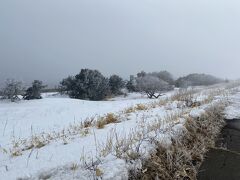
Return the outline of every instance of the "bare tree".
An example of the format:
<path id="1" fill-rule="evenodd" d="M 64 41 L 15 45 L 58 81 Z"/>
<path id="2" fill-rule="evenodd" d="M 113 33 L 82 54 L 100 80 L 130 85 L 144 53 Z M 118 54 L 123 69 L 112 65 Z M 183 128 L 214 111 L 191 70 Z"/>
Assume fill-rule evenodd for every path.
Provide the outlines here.
<path id="1" fill-rule="evenodd" d="M 12 101 L 13 102 L 17 100 L 19 100 L 19 96 L 17 95 L 20 95 L 23 91 L 22 82 L 14 80 L 15 79 L 7 79 L 5 83 L 5 87 L 2 90 L 2 98 L 4 99 L 8 99 Z"/>
<path id="2" fill-rule="evenodd" d="M 173 87 L 166 82 L 156 77 L 150 75 L 146 75 L 146 76 L 136 78 L 137 88 L 140 92 L 142 92 L 146 93 L 149 98 L 157 98 L 161 96 L 164 91 L 167 91 L 172 89 Z"/>

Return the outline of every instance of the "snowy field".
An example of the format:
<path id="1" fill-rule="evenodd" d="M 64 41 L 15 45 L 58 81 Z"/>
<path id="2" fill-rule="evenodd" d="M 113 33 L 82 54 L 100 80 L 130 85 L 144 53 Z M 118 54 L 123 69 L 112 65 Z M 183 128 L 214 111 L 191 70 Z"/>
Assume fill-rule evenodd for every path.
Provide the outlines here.
<path id="1" fill-rule="evenodd" d="M 189 91 L 192 98 L 196 104 L 189 107 L 186 101 L 176 96 L 178 90 L 167 93 L 157 100 L 149 99 L 140 94 L 130 94 L 125 97 L 119 97 L 104 101 L 97 102 L 72 99 L 53 93 L 43 94 L 43 99 L 39 100 L 23 101 L 12 103 L 0 100 L 0 179 L 99 179 L 127 179 L 128 170 L 132 163 L 127 162 L 126 153 L 129 157 L 129 151 L 133 154 L 133 150 L 137 151 L 141 156 L 147 156 L 150 151 L 154 148 L 149 140 L 153 138 L 161 139 L 167 145 L 172 135 L 176 136 L 183 130 L 184 120 L 186 116 L 199 116 L 199 114 L 204 113 L 204 108 L 221 100 L 226 100 L 230 99 L 231 104 L 227 107 L 226 112 L 227 116 L 234 116 L 231 114 L 240 114 L 237 110 L 240 106 L 240 93 L 230 94 L 231 89 L 225 87 L 224 85 L 207 88 L 202 87 Z M 104 120 L 105 125 L 100 127 L 99 123 Z M 108 121 L 109 116 L 112 121 Z"/>
<path id="2" fill-rule="evenodd" d="M 114 113 L 125 108 L 141 103 L 146 103 L 154 101 L 144 97 L 140 94 L 130 94 L 130 96 L 126 98 L 119 97 L 114 99 L 110 101 L 86 101 L 82 100 L 72 99 L 65 97 L 58 96 L 53 93 L 48 94 L 43 94 L 43 99 L 37 100 L 25 101 L 21 101 L 16 103 L 0 102 L 0 132 L 2 132 L 0 139 L 1 145 L 4 146 L 8 144 L 13 137 L 18 138 L 24 138 L 32 135 L 33 134 L 49 131 L 57 131 L 62 129 L 67 126 L 71 123 L 80 122 L 84 120 L 88 117 L 92 117 L 96 116 L 103 115 L 110 112 Z"/>

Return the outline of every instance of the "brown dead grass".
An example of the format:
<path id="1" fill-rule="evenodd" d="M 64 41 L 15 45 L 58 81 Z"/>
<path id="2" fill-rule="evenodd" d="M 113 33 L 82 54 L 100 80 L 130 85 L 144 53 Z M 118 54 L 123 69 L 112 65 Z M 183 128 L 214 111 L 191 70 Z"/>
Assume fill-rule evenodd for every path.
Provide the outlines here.
<path id="1" fill-rule="evenodd" d="M 135 108 L 133 107 L 128 107 L 130 108 L 126 108 L 123 112 L 124 114 L 128 114 L 133 113 L 135 112 Z"/>
<path id="2" fill-rule="evenodd" d="M 96 127 L 99 129 L 101 129 L 105 127 L 105 125 L 112 123 L 117 123 L 119 121 L 119 117 L 116 115 L 112 113 L 108 113 L 105 117 L 100 117 L 96 122 Z"/>
<path id="3" fill-rule="evenodd" d="M 224 118 L 222 112 L 224 108 L 224 104 L 219 104 L 213 106 L 205 111 L 207 112 L 196 119 L 188 118 L 185 124 L 186 132 L 180 137 L 176 139 L 172 139 L 172 145 L 169 147 L 164 147 L 161 143 L 157 143 L 157 149 L 152 153 L 148 159 L 142 160 L 142 169 L 138 170 L 132 168 L 129 172 L 129 179 L 140 179 L 147 180 L 154 179 L 173 180 L 171 179 L 177 180 L 184 179 L 195 180 L 197 175 L 198 169 L 203 161 L 204 155 L 207 152 L 208 148 L 214 146 L 215 139 L 219 133 L 224 124 Z"/>
<path id="4" fill-rule="evenodd" d="M 137 104 L 135 108 L 138 112 L 139 111 L 147 110 L 148 108 L 146 105 L 142 104 Z"/>

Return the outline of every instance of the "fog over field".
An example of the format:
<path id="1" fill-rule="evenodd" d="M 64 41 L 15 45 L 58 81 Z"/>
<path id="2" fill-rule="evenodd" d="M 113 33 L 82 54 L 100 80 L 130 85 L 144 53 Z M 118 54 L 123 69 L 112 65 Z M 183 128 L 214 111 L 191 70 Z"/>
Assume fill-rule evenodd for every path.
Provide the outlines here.
<path id="1" fill-rule="evenodd" d="M 35 180 L 39 179 L 62 180 L 78 179 L 83 180 L 136 180 L 143 179 L 180 180 L 189 179 L 193 180 L 218 179 L 239 179 L 240 165 L 240 70 L 240 0 L 234 0 L 30 0 L 0 0 L 0 179 L 13 180 Z"/>
<path id="2" fill-rule="evenodd" d="M 224 78 L 240 78 L 240 49 L 240 22 L 240 2 L 236 0 L 162 0 L 49 0 L 34 1 L 30 0 L 9 0 L 0 2 L 0 82 L 7 78 L 15 78 L 20 80 L 29 81 L 40 79 L 48 83 L 57 84 L 62 78 L 79 72 L 81 68 L 99 69 L 105 76 L 116 73 L 127 79 L 130 74 L 135 74 L 141 70 L 152 71 L 169 70 L 174 76 L 179 76 L 194 72 L 209 73 Z"/>

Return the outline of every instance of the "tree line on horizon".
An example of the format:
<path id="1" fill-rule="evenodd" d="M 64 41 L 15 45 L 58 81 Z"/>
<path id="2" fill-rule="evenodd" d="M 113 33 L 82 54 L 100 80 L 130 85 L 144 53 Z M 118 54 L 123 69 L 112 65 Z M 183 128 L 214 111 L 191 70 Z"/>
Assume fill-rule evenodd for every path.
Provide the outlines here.
<path id="1" fill-rule="evenodd" d="M 69 76 L 61 81 L 57 89 L 61 94 L 65 94 L 72 98 L 89 100 L 93 100 L 97 101 L 106 99 L 107 97 L 111 97 L 119 95 L 122 95 L 127 92 L 139 92 L 144 93 L 150 98 L 157 98 L 161 96 L 165 92 L 172 90 L 176 87 L 182 88 L 186 88 L 190 86 L 207 86 L 223 82 L 224 80 L 211 75 L 194 73 L 186 76 L 181 77 L 175 80 L 170 72 L 166 71 L 154 72 L 147 73 L 143 70 L 135 75 L 130 76 L 129 80 L 125 80 L 116 74 L 112 75 L 108 78 L 103 75 L 97 70 L 86 69 L 82 69 L 79 73 L 73 76 Z M 24 100 L 41 99 L 41 93 L 47 86 L 43 85 L 43 82 L 38 80 L 34 80 L 31 86 L 25 89 L 20 81 L 12 79 L 5 81 L 5 85 L 0 91 L 1 99 L 9 99 L 13 102 L 19 100 L 19 95 L 23 95 L 22 96 Z"/>

